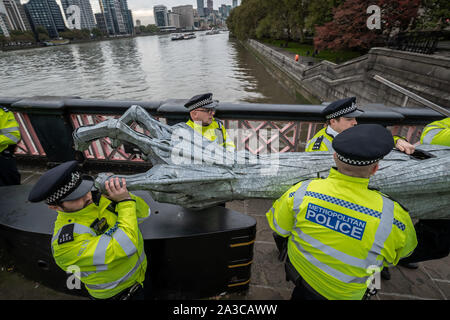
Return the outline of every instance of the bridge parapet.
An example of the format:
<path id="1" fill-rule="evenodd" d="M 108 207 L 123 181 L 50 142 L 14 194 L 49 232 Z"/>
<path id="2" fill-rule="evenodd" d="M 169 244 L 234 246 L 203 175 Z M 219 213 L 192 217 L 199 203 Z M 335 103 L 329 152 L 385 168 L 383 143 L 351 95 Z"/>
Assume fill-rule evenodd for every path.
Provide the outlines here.
<path id="1" fill-rule="evenodd" d="M 22 138 L 16 150 L 16 154 L 19 160 L 41 161 L 47 163 L 58 163 L 74 159 L 82 161 L 104 163 L 121 166 L 149 166 L 139 154 L 126 147 L 113 148 L 111 140 L 107 138 L 95 141 L 88 150 L 82 153 L 74 150 L 73 145 L 72 132 L 79 126 L 92 125 L 112 117 L 118 118 L 132 105 L 139 105 L 146 109 L 149 114 L 168 125 L 187 120 L 188 112 L 183 106 L 186 100 L 174 99 L 163 101 L 136 101 L 98 100 L 82 99 L 78 97 L 51 97 L 45 96 L 24 98 L 0 97 L 0 105 L 7 107 L 15 113 L 21 129 Z M 221 102 L 217 108 L 216 117 L 223 120 L 228 131 L 237 131 L 241 134 L 233 136 L 238 149 L 244 148 L 253 153 L 282 152 L 299 152 L 304 150 L 306 143 L 324 126 L 321 112 L 325 105 L 294 105 L 270 104 L 231 103 Z M 423 125 L 444 117 L 435 111 L 423 108 L 414 108 L 392 107 L 379 104 L 367 104 L 360 107 L 367 112 L 357 120 L 361 123 L 377 123 L 387 126 L 393 134 L 404 136 L 412 143 L 418 143 Z M 135 124 L 132 128 L 145 134 L 144 130 Z M 267 130 L 271 131 L 271 136 L 267 137 Z M 257 140 L 256 148 L 251 142 Z M 277 143 L 275 149 L 274 139 Z"/>

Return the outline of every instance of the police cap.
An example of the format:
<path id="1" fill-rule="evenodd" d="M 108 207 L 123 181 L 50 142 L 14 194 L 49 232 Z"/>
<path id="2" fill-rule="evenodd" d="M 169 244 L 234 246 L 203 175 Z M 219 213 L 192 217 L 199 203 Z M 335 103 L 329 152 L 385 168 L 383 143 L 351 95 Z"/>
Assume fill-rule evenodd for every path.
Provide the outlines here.
<path id="1" fill-rule="evenodd" d="M 394 143 L 392 135 L 387 129 L 380 125 L 374 124 L 362 124 L 350 128 L 342 132 L 333 139 L 332 146 L 336 153 L 339 160 L 350 165 L 359 166 L 364 166 L 372 164 L 380 160 L 394 148 Z"/>
<path id="2" fill-rule="evenodd" d="M 201 108 L 213 109 L 217 107 L 218 103 L 218 101 L 212 99 L 212 93 L 207 93 L 203 94 L 197 95 L 191 98 L 184 106 L 190 111 L 192 111 L 198 108 L 203 107 Z"/>
<path id="3" fill-rule="evenodd" d="M 37 202 L 44 201 L 51 206 L 62 201 L 67 201 L 79 199 L 91 190 L 95 181 L 91 176 L 84 175 L 78 170 L 78 161 L 70 161 L 59 165 L 49 170 L 41 176 L 30 192 L 28 198 L 29 202 Z"/>
<path id="4" fill-rule="evenodd" d="M 327 120 L 340 117 L 353 118 L 360 116 L 364 111 L 358 109 L 356 103 L 356 97 L 351 97 L 332 102 L 328 106 L 323 109 L 322 114 Z"/>

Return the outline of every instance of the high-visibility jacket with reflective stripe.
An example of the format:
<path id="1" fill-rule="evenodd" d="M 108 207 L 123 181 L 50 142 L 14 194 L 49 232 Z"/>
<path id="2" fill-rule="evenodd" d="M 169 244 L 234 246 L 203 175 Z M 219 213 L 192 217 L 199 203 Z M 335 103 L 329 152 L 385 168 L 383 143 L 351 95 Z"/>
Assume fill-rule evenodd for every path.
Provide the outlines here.
<path id="1" fill-rule="evenodd" d="M 211 141 L 216 141 L 220 145 L 226 148 L 230 147 L 235 148 L 234 143 L 229 139 L 225 128 L 220 120 L 214 118 L 210 125 L 206 126 L 203 126 L 199 123 L 192 121 L 191 119 L 186 122 L 187 125 L 202 135 L 202 136 Z"/>
<path id="2" fill-rule="evenodd" d="M 308 142 L 306 148 L 305 147 L 305 152 L 319 151 L 333 151 L 332 145 L 333 137 L 326 133 L 326 127 L 325 127 L 320 130 L 320 131 L 316 133 L 312 139 Z"/>
<path id="3" fill-rule="evenodd" d="M 432 122 L 425 127 L 422 133 L 420 141 L 423 144 L 428 144 L 439 145 L 450 146 L 450 117 L 442 120 Z"/>
<path id="4" fill-rule="evenodd" d="M 327 127 L 323 127 L 320 131 L 316 133 L 312 139 L 307 143 L 305 150 L 305 152 L 320 151 L 334 151 L 332 144 L 334 137 L 330 135 L 325 131 Z M 396 144 L 399 139 L 402 139 L 407 140 L 403 137 L 397 136 L 393 136 L 394 141 L 394 145 L 397 145 Z"/>
<path id="5" fill-rule="evenodd" d="M 129 201 L 119 202 L 116 206 L 117 215 L 107 209 L 112 201 L 102 196 L 98 206 L 93 203 L 76 212 L 68 213 L 59 211 L 55 223 L 52 241 L 52 252 L 57 265 L 66 271 L 72 266 L 78 267 L 80 271 L 80 279 L 85 285 L 91 296 L 100 299 L 105 299 L 113 296 L 137 282 L 141 283 L 144 281 L 147 264 L 147 260 L 144 250 L 144 243 L 142 235 L 138 227 L 139 223 L 149 216 L 150 210 L 144 200 L 134 195 L 130 194 L 135 201 Z M 109 227 L 103 234 L 97 235 L 90 226 L 97 219 L 105 218 Z M 73 224 L 73 240 L 59 244 L 60 233 L 64 227 Z"/>
<path id="6" fill-rule="evenodd" d="M 271 228 L 281 236 L 288 237 L 288 255 L 293 265 L 308 284 L 327 299 L 361 299 L 366 291 L 372 270 L 379 271 L 385 266 L 397 264 L 400 258 L 410 255 L 417 244 L 415 230 L 409 215 L 400 205 L 378 192 L 368 189 L 369 179 L 352 177 L 339 173 L 336 169 L 331 168 L 328 178 L 301 182 L 288 190 L 284 195 L 274 202 L 273 206 L 266 215 Z"/>
<path id="7" fill-rule="evenodd" d="M 20 134 L 19 125 L 16 120 L 12 111 L 4 111 L 6 110 L 0 107 L 0 152 L 3 152 L 9 145 L 16 144 L 20 141 L 21 136 Z"/>

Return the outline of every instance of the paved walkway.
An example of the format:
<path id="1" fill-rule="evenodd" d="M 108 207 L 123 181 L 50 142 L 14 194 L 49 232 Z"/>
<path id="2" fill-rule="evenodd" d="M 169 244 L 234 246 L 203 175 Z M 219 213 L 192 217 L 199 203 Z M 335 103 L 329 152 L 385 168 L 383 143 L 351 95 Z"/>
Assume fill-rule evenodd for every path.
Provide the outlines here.
<path id="1" fill-rule="evenodd" d="M 245 292 L 215 297 L 210 298 L 217 299 L 260 300 L 289 300 L 293 287 L 292 283 L 285 281 L 283 264 L 277 260 L 278 252 L 272 238 L 272 233 L 266 221 L 265 213 L 271 206 L 271 201 L 265 200 L 247 200 L 245 201 L 235 201 L 227 203 L 227 208 L 255 217 L 257 224 L 256 241 L 254 247 L 254 258 L 252 266 L 252 275 L 249 290 Z M 391 268 L 391 281 L 382 280 L 380 293 L 374 298 L 380 300 L 446 300 L 450 298 L 450 257 L 420 263 L 418 269 L 412 270 L 401 267 Z M 77 296 L 72 296 L 57 292 L 31 280 L 25 278 L 19 273 L 14 270 L 14 266 L 2 259 L 2 252 L 0 247 L 0 299 L 84 299 Z M 22 171 L 22 183 L 34 184 L 42 173 L 29 171 Z"/>

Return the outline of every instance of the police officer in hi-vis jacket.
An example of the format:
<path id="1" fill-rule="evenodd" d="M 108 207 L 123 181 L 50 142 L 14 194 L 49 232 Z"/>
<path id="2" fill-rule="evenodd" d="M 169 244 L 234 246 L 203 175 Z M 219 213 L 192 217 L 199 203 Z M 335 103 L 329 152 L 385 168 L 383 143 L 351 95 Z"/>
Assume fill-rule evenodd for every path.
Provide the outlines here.
<path id="1" fill-rule="evenodd" d="M 288 239 L 286 266 L 286 276 L 296 284 L 291 299 L 364 299 L 368 298 L 368 283 L 374 270 L 380 271 L 383 267 L 397 264 L 401 258 L 411 254 L 417 244 L 416 234 L 409 214 L 402 206 L 385 195 L 368 187 L 370 176 L 376 173 L 379 161 L 392 150 L 394 145 L 391 133 L 380 125 L 363 124 L 347 129 L 334 138 L 332 144 L 336 166 L 331 168 L 327 178 L 304 181 L 295 185 L 273 203 L 273 207 L 266 213 L 268 224 L 277 234 Z"/>
<path id="2" fill-rule="evenodd" d="M 341 99 L 333 102 L 323 109 L 322 114 L 326 121 L 326 126 L 314 135 L 314 136 L 307 144 L 305 152 L 316 151 L 333 151 L 332 144 L 333 139 L 339 134 L 345 130 L 358 124 L 356 118 L 363 114 L 363 111 L 358 109 L 356 102 L 356 97 L 351 97 L 349 98 Z M 397 136 L 393 136 L 394 144 L 397 149 L 408 154 L 412 154 L 415 149 L 413 145 L 407 142 L 405 138 Z"/>
<path id="3" fill-rule="evenodd" d="M 139 297 L 143 298 L 143 284 L 145 277 L 147 265 L 147 259 L 144 249 L 144 240 L 137 225 L 150 215 L 149 207 L 144 200 L 128 192 L 125 179 L 112 178 L 105 182 L 106 195 L 102 195 L 93 191 L 94 181 L 92 177 L 82 174 L 76 161 L 69 161 L 51 169 L 41 176 L 31 191 L 28 198 L 30 202 L 37 202 L 44 201 L 51 209 L 56 210 L 58 214 L 55 223 L 51 245 L 53 256 L 57 265 L 65 271 L 72 270 L 76 267 L 80 271 L 78 275 L 93 299 L 103 299 L 126 300 Z"/>

